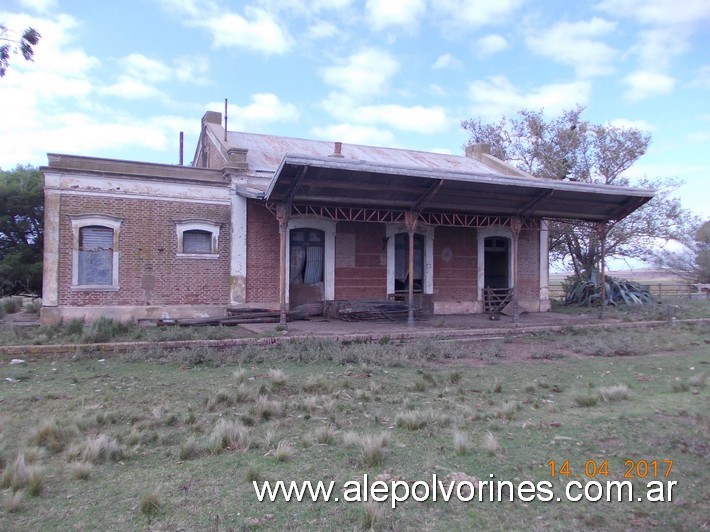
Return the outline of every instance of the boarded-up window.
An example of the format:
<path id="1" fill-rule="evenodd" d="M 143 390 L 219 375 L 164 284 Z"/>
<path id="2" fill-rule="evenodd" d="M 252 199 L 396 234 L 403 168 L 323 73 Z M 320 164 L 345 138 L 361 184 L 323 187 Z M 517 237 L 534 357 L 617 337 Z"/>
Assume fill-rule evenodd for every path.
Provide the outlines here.
<path id="1" fill-rule="evenodd" d="M 100 226 L 86 226 L 80 228 L 79 235 L 78 268 L 78 285 L 111 285 L 113 281 L 113 262 L 114 232 L 111 228 Z"/>
<path id="2" fill-rule="evenodd" d="M 409 237 L 407 233 L 400 233 L 395 236 L 395 292 L 407 291 L 409 286 L 408 276 L 409 266 Z M 423 292 L 424 260 L 424 237 L 419 234 L 414 234 L 414 257 L 413 266 L 414 292 L 419 293 Z"/>
<path id="3" fill-rule="evenodd" d="M 183 253 L 190 254 L 209 254 L 213 253 L 212 246 L 212 233 L 204 230 L 188 230 L 183 232 Z"/>
<path id="4" fill-rule="evenodd" d="M 291 231 L 290 244 L 290 284 L 313 284 L 323 282 L 324 256 L 324 232 L 319 230 L 311 229 L 296 229 Z"/>

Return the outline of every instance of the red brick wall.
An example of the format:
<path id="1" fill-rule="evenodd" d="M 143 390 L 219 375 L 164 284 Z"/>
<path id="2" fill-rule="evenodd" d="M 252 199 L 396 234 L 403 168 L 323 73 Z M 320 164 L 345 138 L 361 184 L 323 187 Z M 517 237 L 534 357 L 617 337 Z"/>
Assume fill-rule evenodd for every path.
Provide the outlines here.
<path id="1" fill-rule="evenodd" d="M 518 251 L 519 255 L 518 270 L 519 298 L 521 304 L 524 302 L 539 307 L 540 271 L 539 273 L 540 256 L 539 235 L 538 231 L 525 230 L 520 233 L 518 244 Z"/>
<path id="2" fill-rule="evenodd" d="M 335 299 L 387 298 L 387 280 L 386 249 L 383 244 L 386 236 L 385 224 L 343 222 L 339 222 L 336 227 Z M 338 254 L 337 243 L 339 235 L 354 235 L 355 247 L 355 254 L 354 265 L 344 265 L 342 260 L 338 260 Z"/>
<path id="3" fill-rule="evenodd" d="M 477 241 L 475 229 L 444 227 L 437 227 L 435 231 L 434 244 L 434 287 L 434 299 L 443 301 L 450 300 L 473 301 L 477 299 Z"/>
<path id="4" fill-rule="evenodd" d="M 194 203 L 93 196 L 74 196 L 62 195 L 60 208 L 59 304 L 71 306 L 100 305 L 110 306 L 123 305 L 178 305 L 182 304 L 227 305 L 228 299 L 230 221 L 230 206 Z M 107 215 L 123 218 L 119 239 L 119 291 L 95 291 L 71 290 L 73 240 L 70 216 L 85 214 Z M 177 257 L 177 237 L 174 221 L 178 219 L 204 219 L 221 223 L 219 242 L 219 258 L 215 260 L 182 258 Z"/>
<path id="5" fill-rule="evenodd" d="M 280 240 L 278 222 L 273 214 L 257 202 L 251 200 L 247 201 L 247 284 L 246 303 L 279 302 L 279 244 Z"/>

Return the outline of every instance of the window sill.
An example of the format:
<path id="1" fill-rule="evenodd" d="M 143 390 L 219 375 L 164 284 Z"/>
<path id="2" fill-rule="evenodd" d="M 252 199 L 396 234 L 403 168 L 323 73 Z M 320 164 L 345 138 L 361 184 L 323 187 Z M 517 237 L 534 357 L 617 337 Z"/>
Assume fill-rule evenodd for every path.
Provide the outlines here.
<path id="1" fill-rule="evenodd" d="M 197 254 L 181 253 L 177 253 L 177 258 L 195 259 L 208 260 L 214 260 L 219 259 L 219 254 Z"/>
<path id="2" fill-rule="evenodd" d="M 78 285 L 70 287 L 71 291 L 84 291 L 107 292 L 115 292 L 120 290 L 120 286 L 112 285 Z"/>

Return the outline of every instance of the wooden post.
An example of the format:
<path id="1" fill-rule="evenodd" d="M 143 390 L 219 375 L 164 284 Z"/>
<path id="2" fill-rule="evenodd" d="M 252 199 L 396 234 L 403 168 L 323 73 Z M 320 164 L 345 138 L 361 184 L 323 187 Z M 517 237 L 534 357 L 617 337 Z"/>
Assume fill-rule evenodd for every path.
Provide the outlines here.
<path id="1" fill-rule="evenodd" d="M 414 314 L 414 280 L 413 276 L 414 270 L 414 237 L 417 219 L 417 213 L 411 211 L 405 212 L 405 222 L 407 227 L 408 235 L 409 258 L 408 265 L 408 320 L 407 322 L 409 327 L 413 327 L 415 323 Z"/>
<path id="2" fill-rule="evenodd" d="M 606 289 L 605 255 L 606 251 L 606 239 L 608 230 L 608 226 L 606 222 L 599 222 L 596 227 L 600 240 L 600 259 L 601 263 L 600 268 L 601 298 L 600 315 L 600 319 L 604 319 L 606 315 L 607 298 Z"/>
<path id="3" fill-rule="evenodd" d="M 280 313 L 280 326 L 287 330 L 287 308 L 286 301 L 287 273 L 286 262 L 288 239 L 288 223 L 290 211 L 290 205 L 279 203 L 276 207 L 276 215 L 279 225 L 280 246 L 279 261 L 279 291 Z"/>
<path id="4" fill-rule="evenodd" d="M 519 236 L 522 226 L 522 221 L 518 218 L 511 218 L 511 227 L 513 250 L 512 249 L 513 257 L 513 314 L 512 319 L 513 323 L 517 323 L 519 321 L 520 313 L 519 305 L 518 274 L 518 246 Z"/>

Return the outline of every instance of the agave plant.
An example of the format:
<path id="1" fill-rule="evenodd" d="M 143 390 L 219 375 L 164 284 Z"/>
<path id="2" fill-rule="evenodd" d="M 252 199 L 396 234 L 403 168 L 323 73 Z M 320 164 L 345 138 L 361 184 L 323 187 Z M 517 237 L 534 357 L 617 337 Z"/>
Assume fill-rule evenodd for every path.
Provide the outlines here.
<path id="1" fill-rule="evenodd" d="M 629 305 L 639 305 L 649 303 L 653 300 L 649 289 L 635 282 L 606 276 L 606 294 L 607 304 L 612 305 L 624 304 Z M 601 304 L 601 285 L 597 285 L 592 281 L 584 279 L 577 279 L 565 284 L 565 304 L 569 305 L 590 306 Z"/>

